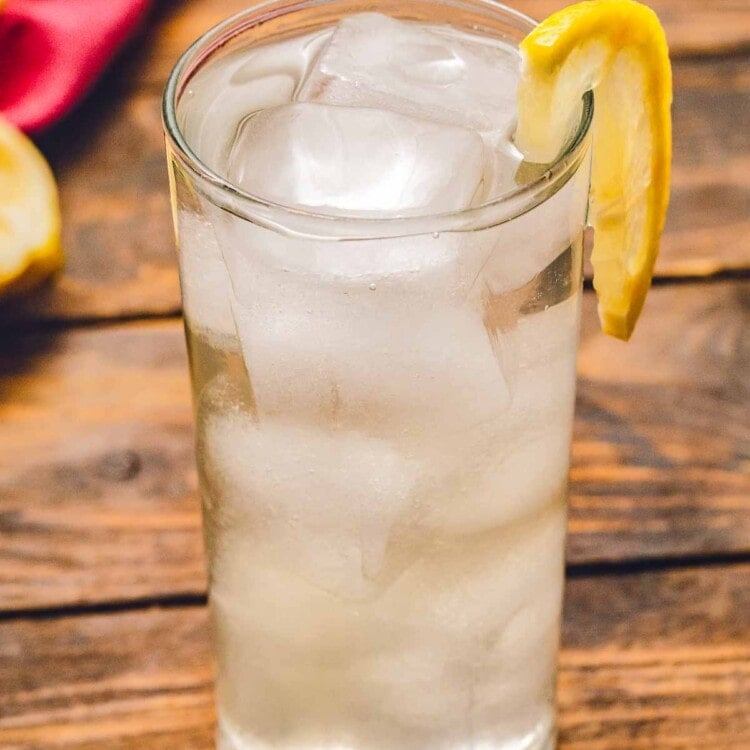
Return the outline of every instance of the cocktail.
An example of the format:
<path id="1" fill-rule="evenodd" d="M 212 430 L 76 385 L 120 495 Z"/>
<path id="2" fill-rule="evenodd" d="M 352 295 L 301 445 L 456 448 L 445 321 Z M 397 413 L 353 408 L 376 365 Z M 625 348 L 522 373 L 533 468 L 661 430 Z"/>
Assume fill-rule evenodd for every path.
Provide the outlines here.
<path id="1" fill-rule="evenodd" d="M 539 91 L 522 80 L 519 44 L 535 27 L 523 15 L 487 0 L 406 3 L 270 2 L 252 8 L 208 32 L 182 57 L 164 96 L 169 162 L 197 427 L 197 447 L 217 666 L 218 746 L 224 750 L 551 748 L 554 742 L 554 679 L 562 595 L 566 505 L 582 275 L 582 250 L 590 187 L 592 95 L 580 91 L 544 137 L 518 120 L 517 89 Z M 533 115 L 540 100 L 526 97 L 521 116 Z"/>

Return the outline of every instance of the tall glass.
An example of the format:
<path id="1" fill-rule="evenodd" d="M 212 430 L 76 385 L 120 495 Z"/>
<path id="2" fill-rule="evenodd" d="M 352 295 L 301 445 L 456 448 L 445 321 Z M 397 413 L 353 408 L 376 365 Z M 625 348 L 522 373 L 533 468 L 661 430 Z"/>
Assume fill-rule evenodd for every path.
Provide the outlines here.
<path id="1" fill-rule="evenodd" d="M 278 0 L 251 8 L 204 35 L 180 59 L 165 91 L 164 118 L 197 427 L 197 447 L 217 672 L 218 745 L 222 750 L 335 748 L 339 750 L 537 749 L 554 747 L 554 679 L 563 583 L 567 488 L 581 286 L 582 238 L 588 195 L 590 101 L 584 102 L 581 125 L 565 153 L 527 184 L 475 209 L 424 216 L 324 215 L 261 200 L 228 183 L 211 163 L 222 144 L 199 139 L 206 121 L 222 114 L 221 91 L 209 96 L 211 60 L 251 44 L 265 44 L 335 24 L 342 16 L 375 6 L 362 0 L 290 3 Z M 396 17 L 450 24 L 517 44 L 533 25 L 527 18 L 490 0 L 379 2 L 376 9 Z"/>

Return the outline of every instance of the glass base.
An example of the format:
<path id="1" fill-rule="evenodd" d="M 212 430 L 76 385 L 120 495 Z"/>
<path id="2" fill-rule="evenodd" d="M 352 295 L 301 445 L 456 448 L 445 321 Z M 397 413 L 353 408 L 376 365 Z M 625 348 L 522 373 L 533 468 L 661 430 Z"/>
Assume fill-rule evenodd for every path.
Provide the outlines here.
<path id="1" fill-rule="evenodd" d="M 469 741 L 464 744 L 458 745 L 449 750 L 556 750 L 556 728 L 547 721 L 542 721 L 535 729 L 521 737 L 513 740 L 504 740 L 498 743 L 483 741 L 475 742 Z M 216 750 L 359 750 L 358 748 L 338 743 L 333 743 L 329 745 L 318 744 L 307 746 L 295 745 L 291 747 L 284 745 L 272 745 L 262 741 L 257 741 L 241 735 L 227 726 L 226 722 L 220 720 L 217 728 L 216 739 Z M 376 750 L 399 750 L 399 748 L 385 747 L 380 747 Z"/>

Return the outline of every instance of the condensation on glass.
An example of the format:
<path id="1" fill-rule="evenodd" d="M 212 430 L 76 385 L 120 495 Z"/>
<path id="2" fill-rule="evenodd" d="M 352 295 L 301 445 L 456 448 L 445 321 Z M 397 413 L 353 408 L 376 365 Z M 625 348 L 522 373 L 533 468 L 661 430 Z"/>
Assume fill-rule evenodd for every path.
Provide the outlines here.
<path id="1" fill-rule="evenodd" d="M 197 448 L 217 671 L 218 745 L 221 750 L 534 750 L 554 747 L 554 683 L 562 593 L 566 503 L 581 285 L 582 234 L 588 197 L 590 104 L 584 102 L 581 127 L 554 165 L 516 164 L 510 176 L 495 168 L 496 180 L 479 203 L 470 173 L 477 147 L 453 121 L 419 127 L 416 142 L 443 148 L 451 172 L 426 172 L 406 210 L 389 204 L 390 192 L 366 193 L 374 183 L 341 176 L 355 210 L 311 210 L 279 195 L 272 201 L 254 194 L 255 184 L 278 185 L 302 168 L 284 148 L 257 146 L 263 132 L 281 133 L 274 109 L 305 92 L 321 92 L 309 76 L 339 19 L 365 9 L 441 27 L 446 35 L 472 34 L 511 51 L 531 27 L 528 19 L 493 2 L 272 2 L 249 9 L 203 36 L 179 61 L 164 96 L 167 147 L 197 428 Z M 433 67 L 434 50 L 414 39 L 425 68 L 414 67 L 416 78 L 454 75 L 450 66 Z M 357 107 L 357 91 L 335 89 L 339 107 Z M 485 116 L 470 100 L 455 107 L 455 118 Z M 391 127 L 392 115 L 378 114 L 364 126 Z M 318 112 L 302 106 L 302 122 L 316 128 Z M 241 147 L 253 156 L 237 167 L 232 150 Z M 368 200 L 384 201 L 380 211 L 355 209 Z M 473 204 L 457 209 L 454 204 L 474 191 Z M 348 109 L 324 117 L 357 119 Z M 437 202 L 418 206 L 424 194 Z"/>

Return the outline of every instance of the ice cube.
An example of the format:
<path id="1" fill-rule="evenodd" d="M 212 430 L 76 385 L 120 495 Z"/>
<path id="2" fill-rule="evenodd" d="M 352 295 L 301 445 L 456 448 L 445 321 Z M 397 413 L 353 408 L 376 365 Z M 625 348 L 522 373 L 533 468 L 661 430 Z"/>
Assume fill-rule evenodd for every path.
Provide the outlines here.
<path id="1" fill-rule="evenodd" d="M 229 540 L 240 544 L 230 552 L 234 569 L 220 572 L 210 593 L 219 670 L 218 688 L 223 718 L 241 727 L 251 728 L 270 744 L 264 745 L 258 737 L 253 738 L 252 747 L 322 747 L 315 741 L 321 716 L 335 717 L 337 725 L 347 725 L 347 691 L 350 687 L 342 674 L 351 660 L 363 654 L 371 644 L 362 629 L 363 622 L 357 607 L 307 582 L 270 559 L 251 540 L 238 537 Z M 296 742 L 291 742 L 289 723 L 284 718 L 293 712 Z M 273 741 L 277 732 L 284 735 L 284 741 Z"/>
<path id="2" fill-rule="evenodd" d="M 520 426 L 515 436 L 495 436 L 482 442 L 466 435 L 462 445 L 456 447 L 452 455 L 436 456 L 435 487 L 423 504 L 424 512 L 420 523 L 427 528 L 433 528 L 444 537 L 457 537 L 493 531 L 550 505 L 561 503 L 566 495 L 570 447 L 570 427 L 564 423 L 558 427 L 551 425 L 546 429 L 525 430 Z"/>
<path id="3" fill-rule="evenodd" d="M 562 505 L 540 511 L 491 535 L 482 535 L 453 544 L 444 542 L 429 547 L 393 584 L 378 603 L 378 613 L 383 625 L 394 629 L 392 653 L 373 653 L 361 666 L 375 684 L 382 683 L 382 694 L 374 704 L 384 720 L 397 716 L 405 724 L 430 728 L 439 716 L 452 729 L 476 716 L 475 691 L 483 691 L 506 690 L 508 686 L 501 682 L 505 667 L 498 667 L 499 653 L 505 653 L 504 630 L 515 623 L 517 613 L 545 599 L 541 610 L 554 616 L 560 605 L 560 582 L 562 578 L 565 517 Z M 538 646 L 544 653 L 557 644 L 557 631 L 545 631 L 550 642 L 540 642 L 538 628 L 514 641 L 524 648 L 524 660 L 529 661 L 528 653 Z M 527 683 L 522 670 L 514 676 L 520 691 L 537 682 L 538 664 L 529 664 L 531 676 Z M 413 675 L 417 690 L 409 691 L 410 700 L 405 704 L 401 687 L 405 674 Z M 478 729 L 492 720 L 484 715 Z"/>
<path id="4" fill-rule="evenodd" d="M 273 286 L 273 279 L 255 278 L 255 297 L 246 304 L 234 307 L 239 336 L 260 415 L 270 417 L 333 424 L 384 435 L 396 434 L 422 441 L 427 436 L 439 440 L 446 432 L 454 435 L 479 422 L 498 418 L 510 400 L 507 385 L 479 316 L 470 310 L 431 308 L 416 301 L 410 309 L 408 296 L 395 291 L 333 285 L 306 292 L 303 277 Z"/>
<path id="5" fill-rule="evenodd" d="M 248 49 L 244 47 L 227 53 L 214 56 L 203 65 L 199 76 L 189 85 L 180 102 L 179 115 L 181 128 L 192 149 L 205 164 L 215 171 L 222 173 L 236 132 L 236 126 L 251 113 L 290 102 L 305 72 L 326 38 L 326 33 L 317 32 L 306 37 L 277 42 Z"/>
<path id="6" fill-rule="evenodd" d="M 544 196 L 544 200 L 512 221 L 477 233 L 476 241 L 486 254 L 479 283 L 494 298 L 520 288 L 542 274 L 537 280 L 553 286 L 556 295 L 568 280 L 577 285 L 570 291 L 576 291 L 581 272 L 582 246 L 583 242 L 581 219 L 585 214 L 589 191 L 589 176 L 588 165 L 584 163 L 564 185 L 551 195 Z M 569 251 L 571 267 L 551 265 L 565 253 Z"/>
<path id="7" fill-rule="evenodd" d="M 463 427 L 497 417 L 508 403 L 508 389 L 479 310 L 466 305 L 461 292 L 463 275 L 457 258 L 463 238 L 455 234 L 339 242 L 323 242 L 290 237 L 228 218 L 219 230 L 233 283 L 232 298 L 238 333 L 260 416 L 304 423 L 331 424 L 383 436 L 407 434 L 417 441 L 426 434 L 459 433 Z"/>
<path id="8" fill-rule="evenodd" d="M 546 737 L 547 724 L 552 719 L 551 710 L 554 699 L 554 676 L 559 637 L 559 626 L 563 587 L 562 543 L 556 546 L 557 560 L 544 559 L 544 568 L 529 560 L 528 570 L 524 572 L 528 582 L 528 595 L 525 602 L 516 610 L 512 618 L 491 641 L 491 646 L 485 653 L 477 670 L 472 715 L 474 724 L 496 730 L 500 727 L 511 736 L 520 736 L 530 732 L 537 732 Z"/>
<path id="9" fill-rule="evenodd" d="M 256 422 L 243 413 L 209 417 L 201 441 L 205 455 L 207 480 L 222 496 L 224 524 L 241 533 L 238 547 L 230 540 L 237 534 L 224 531 L 224 550 L 218 550 L 216 566 L 245 566 L 245 538 L 256 554 L 305 580 L 344 597 L 363 597 L 381 569 L 390 535 L 400 516 L 408 511 L 420 466 L 400 453 L 386 441 L 343 430 L 334 432 L 312 427 L 297 427 L 269 421 Z"/>
<path id="10" fill-rule="evenodd" d="M 245 190 L 272 201 L 326 210 L 365 211 L 388 213 L 422 210 L 433 212 L 456 210 L 469 206 L 482 181 L 483 165 L 483 145 L 479 135 L 465 128 L 439 124 L 383 110 L 298 103 L 265 110 L 247 118 L 240 127 L 230 155 L 227 177 Z"/>
<path id="11" fill-rule="evenodd" d="M 515 100 L 520 60 L 517 52 L 508 45 L 475 37 L 470 40 L 448 27 L 419 25 L 394 19 L 378 13 L 363 13 L 347 17 L 339 23 L 297 96 L 297 100 L 325 102 L 338 105 L 386 108 L 444 123 L 463 125 L 479 131 L 496 131 L 507 141 L 515 126 L 516 110 Z"/>

